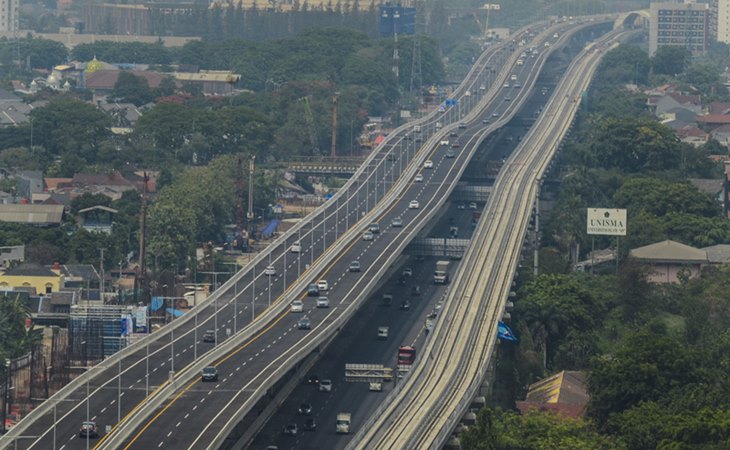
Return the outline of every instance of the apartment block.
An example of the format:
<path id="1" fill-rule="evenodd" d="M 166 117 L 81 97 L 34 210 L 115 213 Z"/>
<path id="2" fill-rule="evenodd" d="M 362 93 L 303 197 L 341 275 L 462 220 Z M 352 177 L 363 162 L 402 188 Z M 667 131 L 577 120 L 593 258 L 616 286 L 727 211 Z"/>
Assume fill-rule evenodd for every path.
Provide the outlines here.
<path id="1" fill-rule="evenodd" d="M 730 0 L 710 0 L 710 36 L 715 40 L 719 42 L 730 43 Z"/>
<path id="2" fill-rule="evenodd" d="M 17 31 L 19 22 L 19 0 L 0 0 L 0 32 L 8 32 Z"/>
<path id="3" fill-rule="evenodd" d="M 650 6 L 650 34 L 649 45 L 650 55 L 654 54 L 659 47 L 666 46 L 681 46 L 686 48 L 694 54 L 701 54 L 707 51 L 710 31 L 710 8 L 707 3 L 681 2 L 653 2 Z"/>

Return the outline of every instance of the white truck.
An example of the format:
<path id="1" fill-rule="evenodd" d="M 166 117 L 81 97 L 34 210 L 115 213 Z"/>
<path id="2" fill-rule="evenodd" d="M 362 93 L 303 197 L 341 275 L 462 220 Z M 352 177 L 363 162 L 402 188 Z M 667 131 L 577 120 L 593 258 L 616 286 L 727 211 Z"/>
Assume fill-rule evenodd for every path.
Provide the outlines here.
<path id="1" fill-rule="evenodd" d="M 436 262 L 436 268 L 434 272 L 433 278 L 434 284 L 449 284 L 449 271 L 448 273 L 449 265 L 449 261 L 445 260 L 440 260 Z"/>
<path id="2" fill-rule="evenodd" d="M 336 434 L 349 434 L 350 430 L 351 418 L 351 413 L 342 412 L 337 414 L 336 429 Z"/>

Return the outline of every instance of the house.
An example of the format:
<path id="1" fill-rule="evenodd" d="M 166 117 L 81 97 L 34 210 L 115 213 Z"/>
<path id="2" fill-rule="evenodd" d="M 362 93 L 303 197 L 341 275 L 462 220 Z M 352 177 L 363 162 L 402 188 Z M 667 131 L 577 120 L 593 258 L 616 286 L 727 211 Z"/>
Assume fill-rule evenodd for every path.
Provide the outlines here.
<path id="1" fill-rule="evenodd" d="M 587 388 L 587 377 L 585 373 L 580 371 L 565 371 L 565 370 L 530 385 L 525 400 L 516 402 L 517 407 L 523 415 L 531 410 L 552 411 L 564 417 L 579 418 L 584 416 L 590 398 Z"/>
<path id="2" fill-rule="evenodd" d="M 84 81 L 84 87 L 92 91 L 95 98 L 101 97 L 105 97 L 112 93 L 117 82 L 121 70 L 100 69 L 86 75 Z M 149 88 L 153 89 L 158 87 L 164 78 L 163 74 L 152 71 L 130 70 L 129 72 L 138 77 L 142 77 L 147 81 Z"/>
<path id="3" fill-rule="evenodd" d="M 38 226 L 45 226 L 60 225 L 63 217 L 64 209 L 64 205 L 46 205 L 24 204 L 2 204 L 0 207 L 0 222 L 19 223 L 30 224 Z"/>
<path id="4" fill-rule="evenodd" d="M 710 195 L 717 200 L 720 205 L 724 204 L 723 203 L 724 195 L 724 181 L 721 179 L 695 179 L 693 178 L 688 180 L 692 185 L 696 187 L 701 191 Z"/>
<path id="5" fill-rule="evenodd" d="M 670 92 L 653 100 L 653 104 L 656 117 L 661 117 L 666 113 L 672 110 L 681 109 L 687 110 L 696 115 L 703 114 L 701 99 L 701 95 L 687 95 L 674 92 Z"/>
<path id="6" fill-rule="evenodd" d="M 127 191 L 136 189 L 135 184 L 128 180 L 118 171 L 101 174 L 79 173 L 74 176 L 70 182 L 59 183 L 53 192 L 62 193 L 68 192 L 73 199 L 86 193 L 105 195 L 113 200 L 117 200 L 121 198 L 123 193 Z"/>
<path id="7" fill-rule="evenodd" d="M 724 125 L 730 124 L 730 115 L 718 114 L 705 114 L 707 115 L 697 116 L 697 123 L 703 127 L 706 130 L 710 132 Z"/>
<path id="8" fill-rule="evenodd" d="M 707 143 L 709 138 L 709 134 L 703 131 L 694 125 L 686 125 L 676 130 L 677 137 L 683 142 L 687 143 L 695 147 L 698 147 Z"/>
<path id="9" fill-rule="evenodd" d="M 99 108 L 112 117 L 114 124 L 114 128 L 132 128 L 143 113 L 137 106 L 131 103 L 106 102 L 98 101 L 97 103 Z"/>
<path id="10" fill-rule="evenodd" d="M 726 147 L 730 147 L 730 124 L 726 124 L 718 127 L 713 130 L 710 134 L 711 137 L 716 140 L 722 145 Z"/>
<path id="11" fill-rule="evenodd" d="M 0 126 L 14 126 L 28 121 L 28 114 L 32 108 L 32 106 L 22 101 L 22 99 L 13 93 L 1 88 L 0 89 Z"/>
<path id="12" fill-rule="evenodd" d="M 34 290 L 34 293 L 43 294 L 49 294 L 53 292 L 58 292 L 64 287 L 64 277 L 50 269 L 36 263 L 25 262 L 14 268 L 8 269 L 0 274 L 0 290 L 22 288 Z"/>
<path id="13" fill-rule="evenodd" d="M 36 193 L 40 193 L 44 191 L 44 179 L 42 171 L 24 170 L 15 172 L 16 186 L 16 190 L 19 196 L 29 200 L 32 198 L 32 194 Z"/>
<path id="14" fill-rule="evenodd" d="M 7 269 L 13 265 L 24 261 L 24 245 L 20 245 L 18 246 L 8 246 L 0 247 L 0 271 L 4 268 Z"/>
<path id="15" fill-rule="evenodd" d="M 103 206 L 104 205 L 98 205 L 83 209 L 78 211 L 82 228 L 88 231 L 111 234 L 113 223 L 113 215 L 117 214 L 118 210 Z"/>
<path id="16" fill-rule="evenodd" d="M 701 268 L 709 263 L 707 253 L 702 250 L 670 240 L 660 242 L 630 250 L 629 257 L 649 265 L 651 269 L 647 280 L 654 283 L 678 283 L 683 277 L 692 278 L 699 277 Z"/>
<path id="17" fill-rule="evenodd" d="M 199 91 L 206 95 L 229 95 L 233 93 L 237 84 L 238 84 L 242 76 L 229 71 L 208 71 L 204 70 L 196 73 L 184 72 L 177 72 L 173 73 L 173 77 L 180 85 L 187 86 L 195 86 L 201 90 Z"/>
<path id="18" fill-rule="evenodd" d="M 707 253 L 709 264 L 730 264 L 730 245 L 724 244 L 712 245 L 714 246 L 705 247 L 701 249 Z"/>

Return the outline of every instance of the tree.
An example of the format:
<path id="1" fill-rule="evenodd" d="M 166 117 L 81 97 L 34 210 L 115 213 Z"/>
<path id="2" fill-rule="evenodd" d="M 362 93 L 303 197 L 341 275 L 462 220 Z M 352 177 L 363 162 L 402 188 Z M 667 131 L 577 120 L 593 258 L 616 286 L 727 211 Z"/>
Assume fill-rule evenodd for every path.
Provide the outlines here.
<path id="1" fill-rule="evenodd" d="M 657 216 L 664 216 L 671 213 L 683 213 L 706 217 L 720 216 L 720 207 L 712 197 L 687 182 L 681 181 L 679 182 L 647 177 L 629 178 L 614 194 L 614 201 L 617 207 L 627 208 L 630 214 L 636 214 L 644 212 Z"/>
<path id="2" fill-rule="evenodd" d="M 112 92 L 112 96 L 119 99 L 124 102 L 132 103 L 138 106 L 148 103 L 154 99 L 154 94 L 150 88 L 147 81 L 144 77 L 135 75 L 128 71 L 121 71 L 115 84 Z"/>
<path id="3" fill-rule="evenodd" d="M 682 46 L 661 46 L 656 51 L 651 60 L 652 71 L 656 74 L 671 75 L 675 76 L 684 72 L 686 64 L 691 58 L 691 54 L 689 50 Z"/>

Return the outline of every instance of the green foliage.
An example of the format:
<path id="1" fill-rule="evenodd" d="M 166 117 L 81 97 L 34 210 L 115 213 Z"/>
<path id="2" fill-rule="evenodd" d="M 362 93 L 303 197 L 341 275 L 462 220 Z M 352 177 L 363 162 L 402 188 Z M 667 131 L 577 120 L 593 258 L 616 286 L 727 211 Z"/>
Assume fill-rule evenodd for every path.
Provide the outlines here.
<path id="1" fill-rule="evenodd" d="M 691 53 L 685 47 L 677 46 L 663 46 L 658 48 L 651 60 L 652 69 L 655 74 L 676 75 L 684 72 L 687 63 L 691 58 Z"/>
<path id="2" fill-rule="evenodd" d="M 85 193 L 78 197 L 74 198 L 71 202 L 71 214 L 78 214 L 79 210 L 80 210 L 99 205 L 109 207 L 111 206 L 111 199 L 103 194 L 95 194 Z"/>
<path id="3" fill-rule="evenodd" d="M 460 443 L 468 450 L 532 450 L 555 449 L 590 450 L 618 450 L 626 448 L 621 442 L 608 436 L 602 436 L 593 430 L 589 422 L 579 419 L 563 418 L 554 413 L 534 411 L 521 415 L 513 411 L 482 409 L 477 416 L 477 423 L 459 436 Z"/>
<path id="4" fill-rule="evenodd" d="M 50 69 L 54 66 L 67 61 L 68 52 L 64 45 L 60 42 L 38 38 L 22 38 L 16 39 L 12 38 L 2 37 L 0 40 L 0 62 L 3 66 L 12 67 L 17 59 L 22 66 L 29 61 L 30 65 L 28 69 L 38 68 L 45 69 Z"/>
<path id="5" fill-rule="evenodd" d="M 147 81 L 144 77 L 135 75 L 128 71 L 121 71 L 115 84 L 111 96 L 123 102 L 128 102 L 140 106 L 153 100 L 155 96 L 149 86 Z"/>
<path id="6" fill-rule="evenodd" d="M 643 50 L 638 47 L 629 45 L 622 45 L 606 53 L 599 66 L 596 77 L 596 82 L 598 85 L 611 84 L 623 84 L 630 83 L 643 85 L 647 83 L 649 71 L 651 66 L 649 57 Z"/>
<path id="7" fill-rule="evenodd" d="M 646 212 L 655 215 L 660 216 L 672 213 L 683 213 L 708 217 L 720 215 L 720 207 L 714 199 L 687 182 L 675 182 L 654 178 L 629 178 L 615 193 L 613 197 L 616 206 L 626 208 L 632 213 Z"/>
<path id="8" fill-rule="evenodd" d="M 168 64 L 172 62 L 172 56 L 173 50 L 166 48 L 162 42 L 153 43 L 129 42 L 122 42 L 104 41 L 102 40 L 91 43 L 84 43 L 76 45 L 72 51 L 73 58 L 82 61 L 90 61 L 95 57 L 99 60 L 117 63 L 158 64 Z"/>
<path id="9" fill-rule="evenodd" d="M 39 344 L 42 336 L 41 331 L 37 329 L 31 324 L 30 328 L 26 330 L 25 323 L 31 316 L 29 308 L 20 300 L 19 296 L 5 295 L 0 295 L 0 361 L 20 357 L 34 350 Z M 4 371 L 5 367 L 3 363 L 0 370 Z"/>

